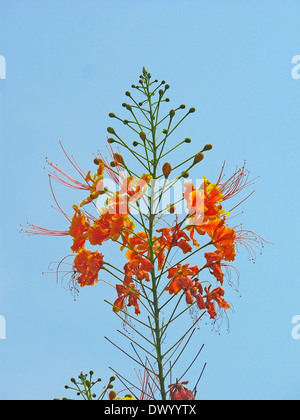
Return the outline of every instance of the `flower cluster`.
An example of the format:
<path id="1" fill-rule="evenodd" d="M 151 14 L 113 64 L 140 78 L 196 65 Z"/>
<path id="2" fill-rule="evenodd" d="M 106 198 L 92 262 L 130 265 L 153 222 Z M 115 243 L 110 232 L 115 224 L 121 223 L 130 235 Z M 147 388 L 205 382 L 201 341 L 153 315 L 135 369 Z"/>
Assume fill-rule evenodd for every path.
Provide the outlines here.
<path id="1" fill-rule="evenodd" d="M 125 93 L 133 104 L 122 103 L 123 107 L 131 114 L 131 119 L 123 119 L 110 112 L 109 118 L 116 118 L 133 131 L 136 138 L 131 148 L 111 126 L 106 129 L 111 136 L 107 139 L 110 159 L 104 158 L 100 152 L 94 160 L 97 170 L 84 172 L 62 147 L 63 152 L 81 179 L 73 178 L 48 159 L 50 188 L 56 204 L 69 223 L 64 231 L 51 230 L 32 225 L 26 229 L 27 233 L 70 237 L 72 280 L 81 287 L 94 286 L 100 279 L 100 272 L 108 273 L 111 279 L 115 279 L 115 300 L 111 305 L 114 313 L 129 315 L 151 331 L 151 341 L 140 334 L 148 343 L 152 343 L 156 350 L 158 373 L 150 372 L 158 378 L 162 399 L 166 398 L 164 367 L 164 358 L 171 349 L 162 354 L 162 345 L 167 329 L 185 310 L 175 317 L 180 301 L 184 298 L 188 309 L 194 305 L 198 310 L 207 312 L 213 321 L 218 317 L 219 309 L 228 310 L 231 306 L 225 299 L 224 278 L 231 262 L 236 258 L 238 245 L 244 245 L 252 258 L 255 253 L 255 247 L 262 244 L 262 238 L 250 231 L 245 231 L 239 226 L 229 226 L 229 217 L 232 211 L 250 195 L 232 208 L 226 209 L 223 204 L 253 183 L 244 165 L 236 170 L 232 176 L 224 180 L 224 165 L 216 182 L 211 182 L 204 176 L 201 188 L 187 180 L 190 171 L 204 159 L 206 152 L 212 149 L 212 144 L 207 144 L 196 154 L 176 165 L 163 159 L 181 145 L 191 143 L 191 138 L 186 138 L 166 152 L 167 139 L 189 114 L 196 112 L 192 107 L 173 127 L 175 115 L 186 108 L 183 104 L 169 111 L 166 116 L 160 118 L 160 108 L 163 102 L 169 102 L 165 95 L 169 86 L 163 81 L 153 89 L 158 80 L 151 81 L 151 76 L 144 68 L 138 84 L 131 87 L 144 96 L 140 102 L 135 100 L 129 91 Z M 62 210 L 54 194 L 53 181 L 87 193 L 78 203 L 73 205 L 71 216 Z M 109 241 L 115 243 L 123 253 L 122 269 L 116 266 L 115 256 L 111 262 L 102 248 Z M 181 194 L 178 200 L 160 208 L 165 194 L 177 181 L 182 184 Z M 193 399 L 193 394 L 184 387 L 183 383 L 171 386 L 170 393 L 172 399 Z M 161 309 L 170 304 L 177 297 L 177 303 L 167 323 L 160 319 Z M 191 265 L 187 260 L 203 249 L 203 265 Z M 114 143 L 131 155 L 130 159 L 112 148 Z M 133 158 L 140 167 L 140 171 L 130 168 L 128 164 Z M 186 208 L 181 218 L 176 211 L 178 204 Z M 143 308 L 148 318 L 146 322 L 138 321 Z M 111 181 L 117 187 L 117 191 L 111 188 Z M 141 114 L 142 122 L 136 115 L 137 110 Z M 129 313 L 133 306 L 135 318 Z M 172 173 L 174 181 L 168 182 Z M 157 188 L 157 180 L 163 183 Z M 164 128 L 160 129 L 161 124 L 165 124 Z M 96 208 L 96 215 L 91 214 Z M 181 343 L 184 336 L 176 343 Z"/>

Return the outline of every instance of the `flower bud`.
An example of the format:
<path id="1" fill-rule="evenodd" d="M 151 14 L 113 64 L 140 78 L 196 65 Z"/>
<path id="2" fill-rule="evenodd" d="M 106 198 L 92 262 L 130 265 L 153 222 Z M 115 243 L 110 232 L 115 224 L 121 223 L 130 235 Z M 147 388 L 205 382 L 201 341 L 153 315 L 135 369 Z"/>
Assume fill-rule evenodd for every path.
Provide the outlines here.
<path id="1" fill-rule="evenodd" d="M 111 144 L 115 142 L 116 140 L 112 138 L 108 138 L 107 141 L 110 145 Z"/>
<path id="2" fill-rule="evenodd" d="M 146 139 L 146 133 L 142 131 L 141 133 L 140 131 L 140 137 L 142 141 L 145 141 Z"/>
<path id="3" fill-rule="evenodd" d="M 203 149 L 203 151 L 207 151 L 212 149 L 213 147 L 213 145 L 211 144 L 206 144 Z"/>
<path id="4" fill-rule="evenodd" d="M 195 165 L 200 162 L 204 159 L 204 154 L 202 152 L 198 152 L 200 153 L 196 154 L 196 156 L 195 156 L 193 164 Z"/>
<path id="5" fill-rule="evenodd" d="M 108 133 L 112 134 L 116 134 L 114 129 L 112 127 L 108 127 L 107 130 Z"/>
<path id="6" fill-rule="evenodd" d="M 191 143 L 191 139 L 189 138 L 185 138 L 184 142 L 185 140 L 185 143 Z"/>
<path id="7" fill-rule="evenodd" d="M 114 153 L 114 157 L 117 162 L 121 164 L 124 164 L 124 161 L 122 155 L 118 153 Z"/>
<path id="8" fill-rule="evenodd" d="M 185 109 L 186 107 L 186 105 L 185 104 L 181 104 L 180 107 L 180 109 Z"/>
<path id="9" fill-rule="evenodd" d="M 125 94 L 126 96 L 130 97 L 131 95 L 129 91 L 126 91 Z"/>
<path id="10" fill-rule="evenodd" d="M 140 144 L 136 141 L 134 141 L 133 144 L 134 147 L 136 147 Z"/>
<path id="11" fill-rule="evenodd" d="M 112 382 L 116 380 L 116 377 L 115 376 L 111 376 L 110 378 L 110 382 Z"/>
<path id="12" fill-rule="evenodd" d="M 173 109 L 171 109 L 169 114 L 172 119 L 175 115 L 175 110 Z"/>
<path id="13" fill-rule="evenodd" d="M 129 112 L 130 111 L 132 110 L 132 106 L 130 104 L 126 104 L 126 108 Z"/>
<path id="14" fill-rule="evenodd" d="M 115 114 L 113 113 L 109 113 L 109 117 L 111 118 L 115 118 Z"/>
<path id="15" fill-rule="evenodd" d="M 193 113 L 197 110 L 193 107 L 191 109 L 190 107 L 189 113 Z"/>
<path id="16" fill-rule="evenodd" d="M 182 177 L 184 178 L 188 178 L 189 176 L 189 172 L 188 171 L 184 171 L 183 173 L 182 171 Z"/>
<path id="17" fill-rule="evenodd" d="M 95 158 L 94 160 L 94 164 L 97 165 L 99 165 L 101 161 L 99 158 Z"/>
<path id="18" fill-rule="evenodd" d="M 115 399 L 117 394 L 116 393 L 116 392 L 112 390 L 109 394 L 109 400 L 114 400 Z"/>
<path id="19" fill-rule="evenodd" d="M 166 179 L 168 178 L 172 170 L 171 164 L 168 162 L 167 162 L 163 165 L 162 170 L 162 171 Z"/>
<path id="20" fill-rule="evenodd" d="M 175 212 L 175 205 L 174 204 L 170 204 L 169 207 L 169 212 L 170 214 L 174 214 Z"/>

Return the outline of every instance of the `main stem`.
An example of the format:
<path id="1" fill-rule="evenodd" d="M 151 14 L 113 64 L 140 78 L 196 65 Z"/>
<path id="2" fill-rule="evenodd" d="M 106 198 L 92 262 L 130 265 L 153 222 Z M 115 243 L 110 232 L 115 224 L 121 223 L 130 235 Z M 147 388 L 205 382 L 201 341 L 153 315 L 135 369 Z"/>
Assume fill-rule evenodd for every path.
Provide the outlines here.
<path id="1" fill-rule="evenodd" d="M 157 358 L 158 374 L 158 379 L 159 381 L 162 400 L 167 400 L 167 395 L 165 387 L 165 380 L 163 366 L 163 359 L 161 341 L 160 312 L 157 288 L 157 278 L 154 267 L 151 272 L 153 303 L 154 321 L 155 345 Z M 155 116 L 153 112 L 152 103 L 151 99 L 152 95 L 149 90 L 149 78 L 146 81 L 146 93 L 149 103 L 150 119 L 153 151 L 152 174 L 153 179 L 156 179 L 156 174 L 158 162 L 157 157 L 156 134 Z M 150 194 L 150 206 L 149 229 L 149 239 L 150 259 L 154 266 L 155 262 L 155 257 L 153 237 L 153 231 L 155 214 L 152 214 L 153 198 Z"/>

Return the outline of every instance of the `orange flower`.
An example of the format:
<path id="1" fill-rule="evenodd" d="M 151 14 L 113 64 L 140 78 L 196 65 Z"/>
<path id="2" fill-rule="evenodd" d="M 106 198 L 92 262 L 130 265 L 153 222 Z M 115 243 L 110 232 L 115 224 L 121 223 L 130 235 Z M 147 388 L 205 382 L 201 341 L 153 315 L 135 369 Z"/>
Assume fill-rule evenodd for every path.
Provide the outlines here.
<path id="1" fill-rule="evenodd" d="M 166 228 L 158 229 L 156 232 L 161 233 L 162 237 L 165 241 L 165 246 L 169 249 L 173 247 L 178 246 L 183 252 L 185 254 L 192 251 L 191 245 L 187 242 L 191 240 L 190 239 L 186 233 L 180 229 L 179 225 L 177 223 L 176 226 L 171 228 Z"/>
<path id="2" fill-rule="evenodd" d="M 140 294 L 138 290 L 134 287 L 134 283 L 127 283 L 129 284 L 117 285 L 116 284 L 116 288 L 118 295 L 118 297 L 114 303 L 113 311 L 116 313 L 125 308 L 126 306 L 126 299 L 128 299 L 128 303 L 127 306 L 134 306 L 135 308 L 135 314 L 138 315 L 141 313 L 138 303 L 138 299 L 140 298 Z"/>
<path id="3" fill-rule="evenodd" d="M 212 291 L 210 291 L 211 286 L 207 287 L 209 288 L 205 288 L 205 292 L 206 294 L 203 298 L 201 295 L 197 295 L 196 300 L 197 298 L 197 303 L 199 308 L 203 310 L 203 309 L 207 309 L 207 311 L 212 319 L 214 319 L 217 315 L 217 314 L 214 301 L 218 304 L 219 307 L 226 309 L 226 310 L 230 308 L 230 306 L 225 300 L 223 297 L 225 293 L 224 289 L 220 287 L 218 287 Z M 203 302 L 205 297 L 207 302 Z"/>
<path id="4" fill-rule="evenodd" d="M 77 255 L 74 260 L 74 268 L 77 273 L 80 274 L 77 280 L 81 287 L 94 285 L 98 280 L 98 274 L 100 270 L 103 266 L 103 255 L 97 251 L 93 252 L 84 249 L 79 251 Z"/>
<path id="5" fill-rule="evenodd" d="M 126 254 L 126 258 L 130 261 L 140 254 L 141 255 L 150 258 L 149 241 L 146 233 L 142 231 L 128 238 L 128 244 L 132 249 L 127 250 Z M 152 238 L 153 242 L 153 249 L 158 262 L 158 270 L 162 269 L 165 257 L 164 248 L 165 250 L 165 241 L 161 238 L 154 237 Z"/>
<path id="6" fill-rule="evenodd" d="M 136 254 L 131 254 L 132 260 L 125 264 L 124 268 L 125 274 L 125 278 L 124 282 L 126 283 L 132 281 L 132 277 L 135 276 L 137 280 L 144 280 L 149 281 L 149 274 L 153 267 L 153 265 L 148 259 L 141 256 L 137 256 Z"/>
<path id="7" fill-rule="evenodd" d="M 220 283 L 223 284 L 224 274 L 222 271 L 221 262 L 223 255 L 222 251 L 218 250 L 215 250 L 217 251 L 205 253 L 205 257 L 207 261 L 206 265 L 209 269 L 210 273 L 213 274 Z"/>
<path id="8" fill-rule="evenodd" d="M 169 271 L 168 278 L 172 280 L 168 287 L 167 286 L 166 291 L 169 291 L 169 294 L 175 294 L 182 290 L 184 291 L 186 298 L 187 304 L 192 304 L 197 294 L 203 292 L 202 286 L 197 280 L 193 280 L 191 277 L 195 276 L 199 270 L 198 266 L 189 267 L 189 263 L 182 266 L 183 265 L 179 264 L 177 266 L 170 269 Z"/>
<path id="9" fill-rule="evenodd" d="M 87 233 L 90 225 L 84 214 L 84 213 L 79 210 L 78 206 L 74 205 L 73 208 L 75 211 L 75 213 L 72 219 L 72 222 L 68 232 L 70 236 L 74 237 L 73 243 L 73 247 L 72 245 L 71 249 L 73 252 L 78 252 L 84 245 L 87 237 Z"/>
<path id="10" fill-rule="evenodd" d="M 148 186 L 153 177 L 149 174 L 143 174 L 141 178 L 135 178 L 132 176 L 126 178 L 123 182 L 121 186 L 120 193 L 124 193 L 128 194 L 129 198 L 129 202 L 133 202 L 133 203 L 137 201 L 146 193 Z"/>
<path id="11" fill-rule="evenodd" d="M 118 240 L 121 234 L 121 231 L 125 228 L 131 230 L 133 229 L 133 223 L 127 215 L 123 215 L 104 213 L 95 221 L 93 225 L 89 227 L 88 232 L 88 239 L 92 245 L 102 245 L 102 243 L 110 239 L 114 240 Z M 129 233 L 126 234 L 129 235 Z"/>
<path id="12" fill-rule="evenodd" d="M 233 261 L 236 255 L 235 250 L 235 245 L 236 233 L 233 228 L 226 227 L 224 219 L 216 219 L 197 227 L 197 232 L 203 235 L 203 234 L 207 233 L 211 238 L 212 242 L 217 249 L 221 251 L 223 255 L 223 259 L 227 261 Z"/>

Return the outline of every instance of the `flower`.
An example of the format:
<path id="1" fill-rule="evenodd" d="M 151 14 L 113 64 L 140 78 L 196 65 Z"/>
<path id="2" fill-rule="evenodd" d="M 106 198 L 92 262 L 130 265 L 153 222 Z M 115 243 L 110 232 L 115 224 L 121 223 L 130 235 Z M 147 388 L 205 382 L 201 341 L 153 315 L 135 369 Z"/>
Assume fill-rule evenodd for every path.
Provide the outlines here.
<path id="1" fill-rule="evenodd" d="M 102 243 L 110 239 L 114 240 L 118 240 L 120 236 L 123 229 L 127 229 L 130 230 L 134 228 L 134 225 L 130 218 L 126 215 L 112 214 L 108 213 L 104 213 L 89 227 L 88 232 L 88 239 L 92 245 L 102 245 Z"/>
<path id="2" fill-rule="evenodd" d="M 150 250 L 149 239 L 146 233 L 143 231 L 138 233 L 134 234 L 128 238 L 126 244 L 128 249 L 126 253 L 126 258 L 130 261 L 135 258 L 136 255 L 146 256 L 149 260 L 150 256 Z M 153 249 L 155 255 L 158 263 L 158 270 L 162 269 L 165 258 L 165 254 L 164 251 L 166 247 L 165 240 L 162 238 L 157 238 L 155 235 L 152 239 Z"/>
<path id="3" fill-rule="evenodd" d="M 116 313 L 125 308 L 126 304 L 125 300 L 128 299 L 128 303 L 127 306 L 134 306 L 135 308 L 135 314 L 138 315 L 141 313 L 138 303 L 138 299 L 140 298 L 140 292 L 134 287 L 134 283 L 128 282 L 130 283 L 125 283 L 121 285 L 116 285 L 116 289 L 117 291 L 118 297 L 114 303 L 113 310 Z"/>
<path id="4" fill-rule="evenodd" d="M 203 298 L 199 293 L 196 297 L 197 303 L 200 310 L 206 309 L 209 314 L 211 319 L 214 319 L 217 315 L 217 314 L 214 301 L 218 304 L 219 307 L 226 309 L 226 310 L 230 308 L 230 306 L 225 300 L 223 297 L 225 294 L 225 290 L 220 287 L 215 288 L 214 290 L 210 291 L 211 286 L 207 287 L 206 286 L 204 290 L 206 294 Z M 203 300 L 206 299 L 206 302 Z"/>
<path id="5" fill-rule="evenodd" d="M 72 219 L 71 225 L 69 229 L 68 234 L 73 237 L 73 245 L 71 248 L 73 252 L 77 252 L 78 251 L 84 246 L 87 236 L 89 227 L 90 227 L 90 223 L 89 222 L 82 211 L 77 207 L 79 206 L 74 205 L 73 208 L 75 211 L 74 215 Z"/>
<path id="6" fill-rule="evenodd" d="M 128 197 L 129 202 L 134 203 L 140 199 L 146 192 L 148 186 L 153 177 L 149 174 L 144 174 L 139 178 L 135 178 L 132 176 L 126 178 L 123 182 L 121 186 L 120 193 L 125 193 L 129 196 Z"/>
<path id="7" fill-rule="evenodd" d="M 221 263 L 223 256 L 223 255 L 222 251 L 218 250 L 215 251 L 206 253 L 204 255 L 207 261 L 206 267 L 209 268 L 210 273 L 213 274 L 220 283 L 223 284 L 224 274 L 222 271 Z"/>
<path id="8" fill-rule="evenodd" d="M 97 251 L 93 252 L 85 249 L 82 249 L 77 255 L 74 260 L 73 267 L 74 265 L 75 272 L 79 274 L 77 280 L 81 287 L 94 285 L 98 280 L 98 274 L 100 270 L 103 266 L 103 255 Z"/>
<path id="9" fill-rule="evenodd" d="M 182 230 L 181 229 L 177 222 L 175 227 L 158 229 L 157 232 L 162 234 L 161 235 L 165 242 L 165 246 L 169 249 L 175 246 L 178 246 L 183 252 L 185 254 L 192 251 L 191 245 L 187 242 L 191 240 L 190 239 L 186 233 Z"/>
<path id="10" fill-rule="evenodd" d="M 173 400 L 195 400 L 195 396 L 192 391 L 188 390 L 187 388 L 182 385 L 184 385 L 188 384 L 188 381 L 184 381 L 180 383 L 178 382 L 174 384 L 169 385 L 170 391 L 170 399 Z"/>
<path id="11" fill-rule="evenodd" d="M 234 261 L 236 254 L 235 249 L 235 245 L 236 233 L 234 229 L 226 226 L 224 219 L 216 219 L 197 227 L 197 231 L 201 234 L 207 233 L 211 238 L 212 243 L 216 248 L 222 252 L 223 259 L 227 261 Z"/>
<path id="12" fill-rule="evenodd" d="M 132 281 L 132 277 L 135 276 L 137 280 L 142 281 L 140 280 L 144 280 L 149 281 L 149 274 L 153 267 L 153 265 L 150 260 L 141 256 L 134 254 L 136 253 L 131 253 L 130 255 L 131 259 L 130 261 L 126 263 L 124 267 L 125 277 L 125 282 L 129 282 Z"/>
<path id="13" fill-rule="evenodd" d="M 182 266 L 183 265 L 179 264 L 177 266 L 170 269 L 169 271 L 168 278 L 173 280 L 171 282 L 165 290 L 170 292 L 168 294 L 177 294 L 180 290 L 184 291 L 186 298 L 186 303 L 191 305 L 194 301 L 194 297 L 196 297 L 198 293 L 203 294 L 203 289 L 201 284 L 198 280 L 194 280 L 190 277 L 194 277 L 199 271 L 198 266 L 189 267 L 189 263 Z"/>

